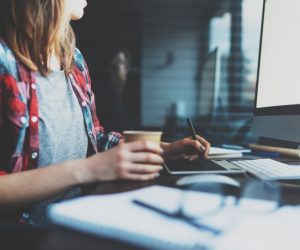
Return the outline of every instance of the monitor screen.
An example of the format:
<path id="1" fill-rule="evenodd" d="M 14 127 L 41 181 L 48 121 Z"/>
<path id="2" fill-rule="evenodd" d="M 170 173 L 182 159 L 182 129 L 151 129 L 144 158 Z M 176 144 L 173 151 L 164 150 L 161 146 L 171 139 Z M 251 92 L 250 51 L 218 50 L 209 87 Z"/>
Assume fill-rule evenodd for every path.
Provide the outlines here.
<path id="1" fill-rule="evenodd" d="M 260 59 L 260 66 L 257 95 L 257 108 L 263 108 L 277 106 L 291 105 L 300 104 L 300 30 L 299 26 L 300 22 L 300 0 L 267 0 L 265 8 L 263 30 Z"/>
<path id="2" fill-rule="evenodd" d="M 260 52 L 257 81 L 256 102 L 253 123 L 253 129 L 256 135 L 266 137 L 283 140 L 296 142 L 300 142 L 300 135 L 299 131 L 300 125 L 300 29 L 299 25 L 300 21 L 300 0 L 264 0 Z"/>

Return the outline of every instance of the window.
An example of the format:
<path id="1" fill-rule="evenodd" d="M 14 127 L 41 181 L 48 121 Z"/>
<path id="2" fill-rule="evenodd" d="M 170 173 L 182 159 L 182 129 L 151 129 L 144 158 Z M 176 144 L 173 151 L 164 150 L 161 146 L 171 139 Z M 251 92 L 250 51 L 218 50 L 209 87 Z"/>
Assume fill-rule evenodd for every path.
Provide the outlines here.
<path id="1" fill-rule="evenodd" d="M 234 143 L 247 143 L 254 139 L 251 133 L 251 121 L 255 95 L 256 80 L 261 22 L 263 0 L 244 0 L 242 1 L 231 1 L 226 10 L 222 10 L 224 14 L 211 19 L 209 25 L 209 50 L 211 51 L 215 48 L 219 49 L 221 60 L 220 83 L 220 95 L 217 108 L 218 112 L 215 115 L 210 124 L 205 124 L 209 128 L 205 132 L 207 138 L 213 141 L 216 137 L 221 141 L 228 141 Z"/>

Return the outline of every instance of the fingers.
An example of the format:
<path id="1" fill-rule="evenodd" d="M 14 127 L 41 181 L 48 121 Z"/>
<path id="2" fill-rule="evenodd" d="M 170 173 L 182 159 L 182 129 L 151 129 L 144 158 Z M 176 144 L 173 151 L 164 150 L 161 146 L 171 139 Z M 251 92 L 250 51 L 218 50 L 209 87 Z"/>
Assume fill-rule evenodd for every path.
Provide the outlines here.
<path id="1" fill-rule="evenodd" d="M 197 135 L 197 140 L 200 141 L 200 142 L 204 148 L 204 149 L 202 148 L 204 156 L 207 157 L 209 153 L 211 145 L 210 144 L 210 143 L 203 138 L 201 136 Z"/>
<path id="2" fill-rule="evenodd" d="M 163 169 L 164 168 L 160 165 L 155 165 L 137 164 L 133 164 L 127 168 L 126 171 L 127 172 L 137 174 L 153 174 L 157 173 Z"/>
<path id="3" fill-rule="evenodd" d="M 116 154 L 116 158 L 115 173 L 116 177 L 121 179 L 138 180 L 143 181 L 147 180 L 151 180 L 159 176 L 158 172 L 162 170 L 162 166 L 163 160 L 159 153 L 161 153 L 161 148 L 157 144 L 149 142 L 143 141 L 137 141 L 130 143 L 124 143 L 119 145 L 115 150 Z"/>
<path id="4" fill-rule="evenodd" d="M 139 181 L 149 181 L 154 179 L 158 177 L 159 175 L 158 173 L 146 174 L 145 175 L 130 173 L 125 173 L 122 177 L 122 179 L 125 179 Z"/>
<path id="5" fill-rule="evenodd" d="M 140 164 L 136 164 L 132 163 L 134 164 L 129 164 L 125 167 L 120 168 L 118 172 L 119 172 L 118 177 L 121 179 L 125 179 L 143 181 L 151 180 L 157 178 L 159 175 L 159 171 L 160 171 L 164 168 L 160 165 L 152 165 Z"/>
<path id="6" fill-rule="evenodd" d="M 145 151 L 152 152 L 158 154 L 162 154 L 163 152 L 162 148 L 158 145 L 152 142 L 148 141 L 143 141 L 139 140 L 141 141 L 136 141 L 128 143 L 126 143 L 128 150 L 135 152 Z"/>
<path id="7" fill-rule="evenodd" d="M 129 156 L 129 161 L 139 163 L 147 163 L 151 164 L 160 165 L 163 163 L 163 158 L 160 156 L 156 154 L 148 152 L 134 152 L 136 153 L 131 153 Z"/>
<path id="8" fill-rule="evenodd" d="M 184 141 L 184 145 L 190 148 L 192 147 L 196 152 L 201 153 L 204 151 L 204 147 L 198 140 L 194 140 L 190 138 L 185 138 Z"/>
<path id="9" fill-rule="evenodd" d="M 210 143 L 203 138 L 198 135 L 197 136 L 197 140 L 190 140 L 190 139 L 186 142 L 190 145 L 195 149 L 198 154 L 203 155 L 201 156 L 207 157 L 210 149 Z"/>

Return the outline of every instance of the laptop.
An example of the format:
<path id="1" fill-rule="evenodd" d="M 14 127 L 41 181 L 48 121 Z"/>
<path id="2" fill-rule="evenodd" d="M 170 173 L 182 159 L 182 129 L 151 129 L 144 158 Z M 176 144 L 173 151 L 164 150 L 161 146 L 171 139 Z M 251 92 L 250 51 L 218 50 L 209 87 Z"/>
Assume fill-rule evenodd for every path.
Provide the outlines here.
<path id="1" fill-rule="evenodd" d="M 168 160 L 164 162 L 164 166 L 168 173 L 172 175 L 178 175 L 199 174 L 244 174 L 247 172 L 243 169 L 242 169 L 226 160 L 214 160 L 200 159 L 199 159 L 191 161 L 187 160 Z"/>

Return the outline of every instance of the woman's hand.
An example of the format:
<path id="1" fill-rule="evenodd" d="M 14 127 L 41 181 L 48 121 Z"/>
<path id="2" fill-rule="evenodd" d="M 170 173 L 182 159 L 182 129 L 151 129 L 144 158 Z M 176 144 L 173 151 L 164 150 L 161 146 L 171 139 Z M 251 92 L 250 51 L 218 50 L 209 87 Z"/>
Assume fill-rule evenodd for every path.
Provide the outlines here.
<path id="1" fill-rule="evenodd" d="M 157 145 L 151 142 L 141 141 L 137 141 L 129 143 L 121 143 L 116 147 L 103 153 L 99 153 L 87 159 L 87 166 L 92 170 L 90 178 L 94 178 L 94 181 L 103 180 L 125 179 L 143 181 L 151 180 L 159 176 L 159 172 L 162 168 L 163 158 L 161 157 L 162 149 Z"/>
<path id="2" fill-rule="evenodd" d="M 194 140 L 190 137 L 186 138 L 170 143 L 166 143 L 162 142 L 161 147 L 163 148 L 164 152 L 163 156 L 167 159 L 184 159 L 193 160 L 199 157 L 204 157 L 205 159 L 208 155 L 210 148 L 210 143 L 208 142 L 203 138 L 197 135 L 197 140 Z"/>

